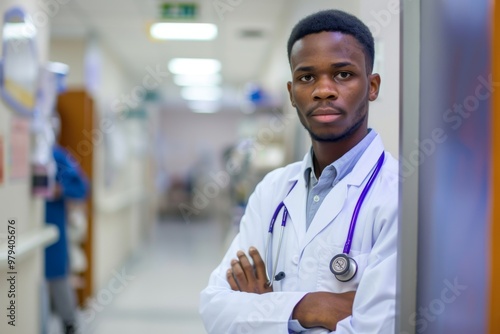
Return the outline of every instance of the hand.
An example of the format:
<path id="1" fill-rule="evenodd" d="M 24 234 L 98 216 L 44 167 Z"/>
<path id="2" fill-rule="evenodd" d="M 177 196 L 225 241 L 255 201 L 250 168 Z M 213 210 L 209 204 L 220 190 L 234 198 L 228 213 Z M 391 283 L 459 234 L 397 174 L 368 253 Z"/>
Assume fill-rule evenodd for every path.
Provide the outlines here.
<path id="1" fill-rule="evenodd" d="M 62 197 L 63 194 L 63 190 L 59 183 L 56 183 L 54 186 L 54 188 L 49 200 L 56 200 Z"/>
<path id="2" fill-rule="evenodd" d="M 261 294 L 273 291 L 272 287 L 267 287 L 267 278 L 265 265 L 259 253 L 256 248 L 250 246 L 249 253 L 253 260 L 254 266 L 251 265 L 249 260 L 244 252 L 240 250 L 237 253 L 238 260 L 234 258 L 231 262 L 231 267 L 227 272 L 227 278 L 232 290 L 244 292 Z"/>
<path id="3" fill-rule="evenodd" d="M 292 318 L 298 320 L 302 326 L 306 328 L 319 327 L 324 327 L 331 331 L 335 331 L 337 323 L 341 320 L 344 319 L 352 314 L 352 307 L 355 295 L 355 291 L 343 293 L 321 292 L 314 292 L 306 294 L 303 298 L 295 307 L 292 314 Z"/>

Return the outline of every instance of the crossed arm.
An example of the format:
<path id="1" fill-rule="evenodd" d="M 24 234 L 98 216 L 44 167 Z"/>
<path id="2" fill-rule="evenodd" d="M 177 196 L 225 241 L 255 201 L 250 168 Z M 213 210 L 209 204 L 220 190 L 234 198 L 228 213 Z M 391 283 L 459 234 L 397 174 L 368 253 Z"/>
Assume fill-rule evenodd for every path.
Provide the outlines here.
<path id="1" fill-rule="evenodd" d="M 336 293 L 319 291 L 307 293 L 293 309 L 292 318 L 298 320 L 301 325 L 306 328 L 318 327 L 322 327 L 332 331 L 336 329 L 337 322 L 351 315 L 355 292 L 353 291 L 340 294 Z M 251 264 L 246 254 L 241 250 L 237 252 L 237 259 L 231 260 L 231 268 L 227 270 L 226 274 L 228 282 L 232 290 L 250 293 L 262 294 L 274 291 L 272 288 L 267 286 L 267 277 L 264 263 L 259 253 L 256 248 L 250 246 L 249 254 L 253 261 L 254 265 Z"/>

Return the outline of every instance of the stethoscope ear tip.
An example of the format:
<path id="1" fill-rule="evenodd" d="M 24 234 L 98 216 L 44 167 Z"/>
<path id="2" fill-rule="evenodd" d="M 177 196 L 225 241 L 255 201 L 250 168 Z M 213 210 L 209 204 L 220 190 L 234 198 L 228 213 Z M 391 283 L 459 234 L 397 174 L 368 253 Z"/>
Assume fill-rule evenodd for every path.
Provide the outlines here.
<path id="1" fill-rule="evenodd" d="M 279 281 L 285 278 L 286 275 L 285 274 L 282 270 L 281 272 L 280 272 L 275 276 L 275 280 L 278 281 Z"/>
<path id="2" fill-rule="evenodd" d="M 272 286 L 275 281 L 279 281 L 285 278 L 286 274 L 282 271 L 280 272 L 274 276 L 274 279 L 268 279 L 268 281 L 266 283 L 266 287 L 272 287 Z"/>

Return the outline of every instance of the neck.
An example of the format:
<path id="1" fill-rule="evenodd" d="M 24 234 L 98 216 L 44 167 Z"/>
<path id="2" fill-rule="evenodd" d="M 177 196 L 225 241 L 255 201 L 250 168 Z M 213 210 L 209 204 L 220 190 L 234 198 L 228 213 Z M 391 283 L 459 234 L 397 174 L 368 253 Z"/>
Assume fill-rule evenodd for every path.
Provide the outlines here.
<path id="1" fill-rule="evenodd" d="M 312 145 L 314 154 L 313 165 L 314 163 L 314 170 L 317 178 L 321 175 L 323 170 L 329 165 L 340 158 L 355 146 L 365 137 L 368 132 L 367 128 L 366 131 L 360 132 L 358 135 L 347 138 L 337 142 L 312 141 Z"/>

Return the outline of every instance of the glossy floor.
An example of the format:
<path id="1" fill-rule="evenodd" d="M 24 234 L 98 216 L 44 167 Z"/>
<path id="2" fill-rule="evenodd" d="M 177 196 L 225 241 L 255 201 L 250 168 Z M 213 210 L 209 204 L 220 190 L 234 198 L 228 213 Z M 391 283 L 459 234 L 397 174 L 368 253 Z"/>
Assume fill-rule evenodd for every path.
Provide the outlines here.
<path id="1" fill-rule="evenodd" d="M 206 334 L 198 313 L 199 292 L 205 287 L 210 273 L 220 261 L 224 251 L 225 235 L 220 224 L 210 221 L 200 221 L 187 224 L 178 220 L 166 220 L 156 224 L 151 237 L 146 246 L 124 265 L 125 273 L 133 278 L 122 291 L 113 296 L 113 300 L 101 309 L 92 320 L 91 314 L 83 312 L 80 315 L 82 334 L 101 334 L 118 333 L 122 334 L 171 333 Z M 52 317 L 50 334 L 61 333 L 55 319 Z"/>

